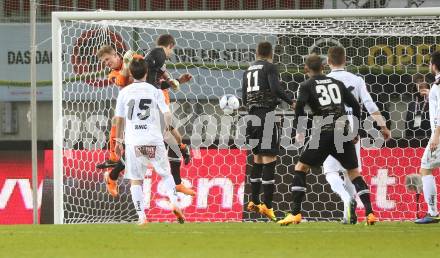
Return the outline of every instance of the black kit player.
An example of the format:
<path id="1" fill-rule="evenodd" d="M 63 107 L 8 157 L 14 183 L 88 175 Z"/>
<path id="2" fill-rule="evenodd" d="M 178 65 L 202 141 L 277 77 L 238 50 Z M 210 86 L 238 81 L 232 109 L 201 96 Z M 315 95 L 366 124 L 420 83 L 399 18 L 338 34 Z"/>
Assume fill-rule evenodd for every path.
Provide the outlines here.
<path id="1" fill-rule="evenodd" d="M 300 84 L 295 110 L 296 119 L 306 115 L 304 107 L 309 104 L 313 114 L 313 120 L 322 118 L 320 125 L 314 124 L 315 129 L 312 135 L 295 167 L 291 189 L 293 197 L 293 202 L 292 213 L 288 214 L 285 218 L 276 223 L 282 225 L 297 224 L 301 222 L 301 204 L 306 192 L 306 173 L 308 173 L 311 167 L 321 166 L 326 158 L 330 155 L 337 159 L 346 170 L 358 193 L 366 193 L 361 195 L 364 204 L 369 212 L 366 220 L 368 225 L 374 224 L 377 220 L 372 210 L 369 191 L 366 183 L 359 172 L 358 163 L 354 142 L 358 141 L 359 138 L 357 132 L 350 134 L 350 128 L 347 117 L 345 115 L 345 105 L 353 108 L 353 116 L 359 120 L 361 108 L 358 102 L 342 82 L 322 74 L 323 67 L 322 58 L 315 54 L 311 54 L 306 60 L 305 69 L 310 78 L 304 82 Z M 350 135 L 355 135 L 353 140 L 347 139 Z"/>
<path id="2" fill-rule="evenodd" d="M 275 222 L 277 220 L 272 207 L 273 194 L 275 189 L 275 170 L 280 147 L 280 137 L 281 127 L 275 120 L 275 109 L 277 105 L 281 103 L 280 99 L 293 106 L 293 101 L 280 86 L 279 73 L 276 66 L 273 63 L 273 49 L 270 42 L 260 42 L 257 47 L 256 57 L 256 61 L 244 72 L 242 84 L 243 97 L 242 95 L 243 106 L 247 107 L 250 116 L 254 116 L 260 122 L 256 124 L 249 121 L 247 128 L 247 137 L 249 141 L 253 141 L 258 140 L 258 144 L 252 147 L 253 161 L 250 178 L 252 193 L 252 198 L 246 207 L 250 211 L 258 212 Z M 260 187 L 263 186 L 264 199 L 263 203 L 259 203 Z"/>

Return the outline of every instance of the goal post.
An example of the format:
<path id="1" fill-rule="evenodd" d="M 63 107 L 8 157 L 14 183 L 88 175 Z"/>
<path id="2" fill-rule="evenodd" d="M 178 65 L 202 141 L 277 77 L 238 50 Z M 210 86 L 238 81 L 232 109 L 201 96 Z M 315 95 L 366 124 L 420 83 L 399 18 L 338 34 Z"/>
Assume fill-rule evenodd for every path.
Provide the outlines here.
<path id="1" fill-rule="evenodd" d="M 340 45 L 347 49 L 348 69 L 364 77 L 375 100 L 381 109 L 387 109 L 394 136 L 402 141 L 421 140 L 418 146 L 400 146 L 396 140 L 396 148 L 374 149 L 368 137 L 363 142 L 363 173 L 372 188 L 373 203 L 381 219 L 402 220 L 414 218 L 415 204 L 410 194 L 405 192 L 402 177 L 416 171 L 421 152 L 423 136 L 405 136 L 405 126 L 406 104 L 410 102 L 409 89 L 414 74 L 428 75 L 426 55 L 432 50 L 439 49 L 440 31 L 435 21 L 439 21 L 440 8 L 427 8 L 385 9 L 217 11 L 189 11 L 127 12 L 121 11 L 77 12 L 52 12 L 53 104 L 54 218 L 55 224 L 132 221 L 135 217 L 126 181 L 119 179 L 121 197 L 113 199 L 106 192 L 101 173 L 94 168 L 95 164 L 105 159 L 109 127 L 118 91 L 106 78 L 108 71 L 96 59 L 96 52 L 102 44 L 112 44 L 120 55 L 129 48 L 144 54 L 154 47 L 154 41 L 160 34 L 169 33 L 175 37 L 177 44 L 174 57 L 166 64 L 173 77 L 188 71 L 193 74 L 193 80 L 176 92 L 171 93 L 173 114 L 185 141 L 193 146 L 194 162 L 184 167 L 182 176 L 185 183 L 195 188 L 199 194 L 195 197 L 180 196 L 180 201 L 190 221 L 234 221 L 262 219 L 243 210 L 249 196 L 246 161 L 250 155 L 238 142 L 243 115 L 237 112 L 231 116 L 223 114 L 217 104 L 223 94 L 241 95 L 241 73 L 255 58 L 256 44 L 262 40 L 270 41 L 275 47 L 275 62 L 279 68 L 284 87 L 293 93 L 304 79 L 303 68 L 304 57 L 313 52 L 324 56 L 329 46 Z M 279 217 L 290 208 L 289 184 L 291 179 L 289 173 L 298 157 L 298 149 L 292 148 L 290 123 L 292 115 L 287 106 L 281 106 L 277 111 L 283 125 L 283 150 L 277 166 L 276 191 L 274 209 Z M 338 197 L 331 192 L 321 172 L 317 169 L 308 178 L 308 193 L 303 206 L 307 219 L 340 219 L 342 206 Z M 150 170 L 144 182 L 144 189 L 147 193 L 149 212 L 147 216 L 155 221 L 169 221 L 170 217 L 161 190 L 160 180 Z"/>

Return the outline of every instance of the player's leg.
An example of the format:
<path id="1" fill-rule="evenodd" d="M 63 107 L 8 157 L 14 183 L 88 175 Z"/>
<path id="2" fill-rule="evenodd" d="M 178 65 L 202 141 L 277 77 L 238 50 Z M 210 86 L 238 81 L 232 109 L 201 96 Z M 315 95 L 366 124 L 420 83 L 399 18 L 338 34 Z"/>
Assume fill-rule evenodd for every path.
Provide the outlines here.
<path id="1" fill-rule="evenodd" d="M 345 169 L 343 172 L 344 180 L 346 187 L 346 189 L 350 196 L 354 199 L 356 199 L 356 189 L 352 182 L 351 181 Z M 360 154 L 360 141 L 358 141 L 355 145 L 356 153 L 358 160 L 358 165 L 359 171 L 361 174 L 362 170 L 362 164 Z"/>
<path id="2" fill-rule="evenodd" d="M 183 143 L 183 138 L 179 131 L 175 128 L 171 128 L 171 133 L 175 139 L 180 150 L 182 155 L 183 160 L 185 165 L 189 164 L 191 160 L 191 152 L 189 146 Z"/>
<path id="3" fill-rule="evenodd" d="M 287 216 L 283 219 L 276 222 L 282 226 L 286 226 L 292 224 L 298 224 L 302 221 L 301 208 L 302 202 L 305 196 L 306 191 L 307 187 L 306 182 L 306 174 L 310 170 L 310 166 L 300 161 L 295 165 L 295 170 L 293 174 L 292 187 L 291 185 L 292 198 L 293 204 L 291 213 L 287 214 Z"/>
<path id="4" fill-rule="evenodd" d="M 96 165 L 97 170 L 98 169 L 102 169 L 111 168 L 116 167 L 119 160 L 115 152 L 116 140 L 116 127 L 115 122 L 113 117 L 112 122 L 112 124 L 110 132 L 109 141 L 109 159 L 105 161 L 102 163 Z"/>
<path id="5" fill-rule="evenodd" d="M 188 195 L 194 196 L 196 194 L 194 190 L 191 189 L 186 187 L 182 182 L 181 177 L 181 158 L 171 146 L 168 146 L 168 153 L 169 161 L 171 169 L 171 173 L 174 180 L 174 182 L 176 186 L 176 190 L 185 194 Z"/>
<path id="6" fill-rule="evenodd" d="M 264 197 L 264 203 L 260 207 L 260 212 L 268 218 L 273 221 L 277 220 L 272 207 L 273 196 L 275 189 L 275 178 L 277 158 L 279 154 L 280 148 L 280 142 L 281 128 L 279 124 L 275 122 L 275 112 L 269 112 L 263 115 L 265 115 L 264 121 L 272 121 L 274 122 L 264 123 L 264 127 L 261 147 L 260 154 L 262 157 L 263 168 L 262 169 L 262 182 Z M 270 143 L 266 143 L 263 139 L 271 139 Z"/>
<path id="7" fill-rule="evenodd" d="M 434 176 L 432 174 L 432 170 L 438 166 L 438 160 L 437 156 L 439 151 L 437 149 L 433 154 L 430 149 L 430 142 L 429 142 L 422 157 L 420 173 L 422 177 L 423 193 L 424 199 L 428 206 L 428 211 L 425 217 L 417 220 L 414 222 L 418 224 L 423 224 L 436 223 L 440 222 L 437 205 L 437 192 L 435 180 Z"/>
<path id="8" fill-rule="evenodd" d="M 118 188 L 117 181 L 120 173 L 125 169 L 125 165 L 122 160 L 119 160 L 116 165 L 111 171 L 112 172 L 107 172 L 107 170 L 104 174 L 104 179 L 106 184 L 107 190 L 114 198 L 118 195 Z"/>
<path id="9" fill-rule="evenodd" d="M 136 157 L 134 146 L 127 145 L 125 149 L 126 163 L 126 171 L 125 178 L 130 180 L 130 189 L 132 200 L 138 216 L 138 224 L 142 225 L 146 223 L 145 206 L 144 200 L 145 200 L 143 191 L 142 186 L 143 181 L 147 167 L 146 161 Z"/>
<path id="10" fill-rule="evenodd" d="M 254 162 L 253 167 L 251 171 L 251 178 L 250 178 L 252 193 L 252 201 L 249 202 L 247 208 L 249 211 L 253 211 L 258 212 L 265 216 L 271 220 L 276 222 L 276 217 L 273 210 L 272 205 L 273 196 L 274 190 L 274 186 L 275 180 L 274 180 L 276 160 L 277 156 L 263 155 L 258 154 L 254 156 Z M 259 197 L 261 185 L 263 186 L 264 200 L 263 204 L 260 203 Z"/>
<path id="11" fill-rule="evenodd" d="M 172 206 L 173 213 L 174 213 L 179 223 L 184 223 L 185 219 L 182 211 L 178 205 L 178 198 L 176 190 L 176 185 L 173 177 L 171 174 L 170 162 L 168 160 L 168 156 L 167 151 L 165 146 L 157 146 L 156 152 L 156 156 L 151 161 L 155 171 L 162 179 L 162 181 L 166 190 L 166 194 Z"/>
<path id="12" fill-rule="evenodd" d="M 137 214 L 138 216 L 138 225 L 142 225 L 147 223 L 147 221 L 145 213 L 144 193 L 142 188 L 143 180 L 130 180 L 130 185 L 131 183 L 130 190 L 131 194 L 133 203 Z"/>
<path id="13" fill-rule="evenodd" d="M 323 172 L 325 176 L 327 181 L 331 187 L 332 190 L 339 195 L 344 204 L 343 223 L 349 223 L 352 219 L 353 215 L 351 208 L 354 204 L 353 205 L 354 198 L 351 197 L 346 188 L 347 187 L 345 183 L 342 179 L 340 175 L 340 171 L 345 170 L 336 159 L 332 156 L 328 156 L 326 160 L 324 161 L 323 166 Z"/>
<path id="14" fill-rule="evenodd" d="M 371 203 L 370 194 L 369 188 L 362 176 L 361 176 L 358 162 L 358 158 L 355 145 L 350 141 L 343 143 L 343 153 L 338 153 L 335 147 L 332 151 L 331 155 L 335 157 L 347 171 L 350 180 L 354 186 L 358 195 L 360 198 L 365 208 L 365 213 L 367 220 L 367 224 L 374 224 L 377 220 L 374 214 Z M 370 217 L 370 220 L 367 219 Z"/>
<path id="15" fill-rule="evenodd" d="M 259 198 L 262 182 L 262 178 L 263 164 L 262 157 L 259 155 L 261 146 L 262 130 L 263 130 L 261 125 L 255 126 L 252 125 L 251 121 L 248 121 L 246 127 L 246 142 L 251 145 L 251 141 L 253 142 L 258 141 L 257 144 L 252 146 L 253 161 L 250 169 L 250 175 L 249 179 L 251 186 L 251 199 L 247 205 L 247 210 L 250 211 L 259 212 L 260 198 Z M 254 108 L 249 111 L 249 115 L 258 116 L 258 112 L 257 114 Z M 259 118 L 261 124 L 261 118 Z"/>
<path id="16" fill-rule="evenodd" d="M 368 186 L 364 179 L 359 172 L 359 168 L 355 168 L 353 169 L 347 169 L 347 172 L 350 179 L 356 190 L 357 194 L 362 202 L 364 206 L 365 210 L 366 221 L 367 225 L 371 225 L 375 224 L 378 220 L 375 215 L 372 208 L 371 200 L 370 195 L 370 191 Z"/>
<path id="17" fill-rule="evenodd" d="M 250 211 L 259 212 L 259 208 L 260 200 L 259 196 L 262 183 L 262 175 L 263 165 L 261 156 L 257 154 L 253 154 L 253 162 L 250 174 L 251 194 L 251 200 L 248 204 L 247 206 L 247 210 Z"/>
<path id="18" fill-rule="evenodd" d="M 363 204 L 365 208 L 365 212 L 366 220 L 368 225 L 373 225 L 377 220 L 374 214 L 371 203 L 369 187 L 361 175 L 359 171 L 358 158 L 356 154 L 355 145 L 350 141 L 343 143 L 343 153 L 338 153 L 335 147 L 332 151 L 331 155 L 335 157 L 347 171 L 349 177 L 351 181 L 355 187 L 357 193 Z"/>
<path id="19" fill-rule="evenodd" d="M 329 154 L 329 147 L 333 141 L 333 134 L 321 133 L 320 138 L 319 145 L 317 149 L 309 147 L 307 143 L 305 148 L 306 148 L 302 154 L 301 154 L 299 162 L 295 166 L 295 170 L 293 174 L 292 186 L 291 187 L 292 197 L 293 201 L 292 212 L 283 219 L 277 222 L 279 224 L 283 226 L 300 223 L 302 218 L 301 213 L 301 208 L 302 202 L 305 196 L 307 187 L 306 180 L 306 173 L 308 173 L 311 167 L 323 165 L 322 164 Z"/>

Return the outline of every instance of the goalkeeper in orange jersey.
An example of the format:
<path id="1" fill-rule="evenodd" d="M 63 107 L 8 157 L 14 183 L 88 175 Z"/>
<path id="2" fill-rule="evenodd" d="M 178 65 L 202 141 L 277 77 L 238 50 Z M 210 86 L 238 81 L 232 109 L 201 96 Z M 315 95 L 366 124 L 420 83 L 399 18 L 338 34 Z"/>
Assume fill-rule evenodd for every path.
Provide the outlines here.
<path id="1" fill-rule="evenodd" d="M 161 66 L 161 72 L 155 74 L 153 80 L 147 79 L 150 84 L 162 89 L 167 103 L 170 104 L 168 91 L 171 86 L 174 89 L 179 89 L 180 83 L 188 82 L 193 77 L 189 74 L 182 74 L 178 80 L 171 79 L 171 77 L 164 67 L 165 59 L 170 57 L 173 52 L 175 44 L 174 38 L 172 38 L 173 44 L 164 45 L 161 39 L 163 35 L 158 38 L 158 46 L 149 53 L 161 53 L 157 50 L 161 49 L 165 55 L 164 60 L 147 55 L 146 57 L 149 67 L 149 71 L 157 70 L 156 64 L 163 63 Z M 96 55 L 104 64 L 112 70 L 109 75 L 109 80 L 121 88 L 131 83 L 132 79 L 129 75 L 128 67 L 130 62 L 133 58 L 144 58 L 132 51 L 127 51 L 123 57 L 117 54 L 115 50 L 110 46 L 102 46 Z M 180 150 L 180 153 L 176 153 L 176 151 L 169 148 L 171 170 L 176 186 L 176 191 L 189 195 L 196 195 L 193 190 L 185 187 L 182 183 L 180 175 L 181 157 L 183 157 L 185 164 L 189 163 L 191 159 L 189 147 L 183 144 L 181 136 L 177 129 L 173 128 L 171 132 L 175 139 Z M 114 152 L 115 142 L 115 129 L 113 122 L 110 137 L 110 155 L 109 160 L 97 165 L 97 168 L 103 169 L 108 168 L 113 168 L 111 172 L 105 176 L 108 192 L 115 197 L 118 194 L 116 181 L 120 173 L 125 167 L 123 163 L 119 161 Z M 148 77 L 153 76 L 150 71 Z"/>

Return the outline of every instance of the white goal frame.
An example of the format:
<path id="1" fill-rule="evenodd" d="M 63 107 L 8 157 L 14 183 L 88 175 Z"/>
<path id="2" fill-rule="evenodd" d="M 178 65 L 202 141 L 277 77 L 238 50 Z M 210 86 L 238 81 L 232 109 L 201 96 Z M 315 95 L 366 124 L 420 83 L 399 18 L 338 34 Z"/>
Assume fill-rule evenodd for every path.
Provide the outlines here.
<path id="1" fill-rule="evenodd" d="M 63 145 L 62 104 L 62 58 L 61 35 L 62 31 L 61 22 L 67 20 L 110 20 L 114 19 L 123 20 L 147 20 L 198 19 L 272 19 L 295 18 L 338 18 L 361 17 L 375 17 L 434 16 L 440 16 L 440 8 L 386 8 L 382 9 L 331 9 L 309 10 L 263 10 L 241 11 L 130 11 L 59 12 L 52 12 L 52 48 L 53 58 L 52 67 L 53 89 L 53 146 L 54 208 L 54 224 L 63 224 L 64 215 L 63 204 Z"/>

